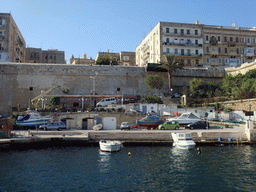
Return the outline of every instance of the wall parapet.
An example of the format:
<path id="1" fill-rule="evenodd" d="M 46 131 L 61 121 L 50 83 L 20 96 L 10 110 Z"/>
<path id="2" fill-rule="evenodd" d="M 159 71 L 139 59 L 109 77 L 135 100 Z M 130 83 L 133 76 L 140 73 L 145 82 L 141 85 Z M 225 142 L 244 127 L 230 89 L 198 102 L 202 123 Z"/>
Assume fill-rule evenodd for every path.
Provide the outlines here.
<path id="1" fill-rule="evenodd" d="M 147 74 L 145 67 L 123 66 L 111 66 L 101 65 L 97 66 L 93 65 L 92 66 L 60 64 L 41 64 L 21 63 L 23 64 L 17 63 L 0 63 L 0 73 L 4 74 L 21 75 L 39 75 L 37 74 L 46 75 L 61 75 L 70 76 L 79 75 L 77 76 L 95 75 L 96 71 L 99 75 L 124 76 L 146 76 Z M 193 69 L 179 69 L 173 72 L 173 76 L 186 77 L 196 77 L 200 78 L 201 77 L 220 78 L 224 78 L 226 74 L 226 70 L 215 68 L 208 68 L 210 69 L 202 68 L 199 69 L 195 68 Z"/>

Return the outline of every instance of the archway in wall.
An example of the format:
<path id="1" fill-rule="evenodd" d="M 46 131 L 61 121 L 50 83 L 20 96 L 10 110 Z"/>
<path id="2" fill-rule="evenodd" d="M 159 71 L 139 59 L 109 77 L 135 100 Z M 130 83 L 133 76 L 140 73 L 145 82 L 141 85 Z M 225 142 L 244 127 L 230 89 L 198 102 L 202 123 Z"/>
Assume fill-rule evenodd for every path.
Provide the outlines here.
<path id="1" fill-rule="evenodd" d="M 72 127 L 72 123 L 69 123 L 73 120 L 75 119 L 73 118 L 63 118 L 62 117 L 61 122 L 65 123 L 66 127 L 67 128 L 71 128 Z"/>
<path id="2" fill-rule="evenodd" d="M 83 118 L 82 121 L 82 129 L 85 130 L 92 130 L 92 128 L 94 124 L 94 119 L 92 118 Z"/>

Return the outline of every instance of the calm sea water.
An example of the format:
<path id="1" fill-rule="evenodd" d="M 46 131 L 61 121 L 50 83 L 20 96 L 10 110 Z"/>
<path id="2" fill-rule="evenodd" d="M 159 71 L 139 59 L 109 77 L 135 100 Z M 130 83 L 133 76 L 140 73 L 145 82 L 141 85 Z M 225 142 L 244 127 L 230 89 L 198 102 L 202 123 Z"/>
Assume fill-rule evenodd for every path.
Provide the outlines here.
<path id="1" fill-rule="evenodd" d="M 208 191 L 256 191 L 256 147 L 250 146 L 201 147 L 203 153 L 199 154 L 194 150 L 181 150 L 171 147 L 162 146 L 154 147 L 132 147 L 126 146 L 123 150 L 118 153 L 112 153 L 100 152 L 98 147 L 67 147 L 51 148 L 16 151 L 0 152 L 0 191 Z M 129 151 L 133 154 L 130 156 L 126 155 Z"/>

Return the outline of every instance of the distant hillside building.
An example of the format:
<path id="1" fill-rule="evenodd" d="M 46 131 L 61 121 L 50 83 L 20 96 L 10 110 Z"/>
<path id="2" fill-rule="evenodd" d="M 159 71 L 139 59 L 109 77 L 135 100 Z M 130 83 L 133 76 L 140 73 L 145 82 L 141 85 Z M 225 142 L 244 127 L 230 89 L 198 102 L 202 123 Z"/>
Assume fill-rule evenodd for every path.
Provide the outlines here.
<path id="1" fill-rule="evenodd" d="M 12 14 L 6 13 L 0 13 L 0 62 L 24 62 L 25 56 L 25 51 L 26 43 L 23 37 L 16 24 L 11 15 Z"/>
<path id="2" fill-rule="evenodd" d="M 201 24 L 197 21 L 195 24 L 164 22 L 159 22 L 154 28 L 141 42 L 136 49 L 136 64 L 139 66 L 145 66 L 149 63 L 160 63 L 165 55 L 173 55 L 183 63 L 186 68 L 202 68 L 200 67 L 209 68 L 214 67 L 223 68 L 235 66 L 239 66 L 245 62 L 252 62 L 256 57 L 256 28 L 231 27 L 207 25 Z"/>
<path id="3" fill-rule="evenodd" d="M 72 65 L 91 65 L 95 63 L 95 60 L 91 59 L 93 58 L 87 59 L 87 55 L 84 53 L 82 57 L 83 58 L 74 58 L 74 55 L 72 55 L 72 57 L 70 59 L 69 63 Z"/>
<path id="4" fill-rule="evenodd" d="M 126 52 L 114 53 L 110 53 L 108 49 L 108 52 L 98 52 L 97 57 L 96 55 L 96 60 L 100 57 L 108 57 L 116 59 L 118 61 L 119 65 L 124 66 L 135 66 L 135 61 L 136 53 L 134 52 Z"/>

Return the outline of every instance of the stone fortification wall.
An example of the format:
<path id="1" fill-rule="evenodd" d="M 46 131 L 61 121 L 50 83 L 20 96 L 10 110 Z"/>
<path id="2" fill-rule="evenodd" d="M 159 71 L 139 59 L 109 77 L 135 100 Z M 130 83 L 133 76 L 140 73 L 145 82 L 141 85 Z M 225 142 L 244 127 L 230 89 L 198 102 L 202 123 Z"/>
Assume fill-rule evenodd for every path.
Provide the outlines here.
<path id="1" fill-rule="evenodd" d="M 95 81 L 95 89 L 97 94 L 102 95 L 128 94 L 131 95 L 145 95 L 150 92 L 145 84 L 145 78 L 150 74 L 156 74 L 154 73 L 147 73 L 143 67 L 102 66 L 67 65 L 55 64 L 28 64 L 6 63 L 0 63 L 0 113 L 5 113 L 10 114 L 12 107 L 17 107 L 18 105 L 22 108 L 26 108 L 30 107 L 30 100 L 41 94 L 41 90 L 45 91 L 59 84 L 63 88 L 68 87 L 70 90 L 68 94 L 71 95 L 89 95 L 92 93 L 93 85 L 93 79 L 91 78 L 97 74 Z M 211 81 L 220 82 L 225 75 L 224 71 L 216 70 L 196 69 L 194 70 L 178 70 L 173 75 L 174 91 L 176 87 L 188 86 L 191 79 L 195 77 L 202 78 L 207 81 Z M 163 77 L 165 83 L 161 92 L 168 92 L 168 81 L 166 73 L 158 73 Z M 56 89 L 48 95 L 64 95 L 63 91 Z"/>
<path id="2" fill-rule="evenodd" d="M 239 73 L 244 74 L 250 70 L 255 69 L 256 69 L 256 61 L 249 63 L 245 63 L 240 66 L 242 67 L 234 67 L 226 68 L 226 71 L 228 74 L 232 74 L 233 76 L 239 74 Z"/>

